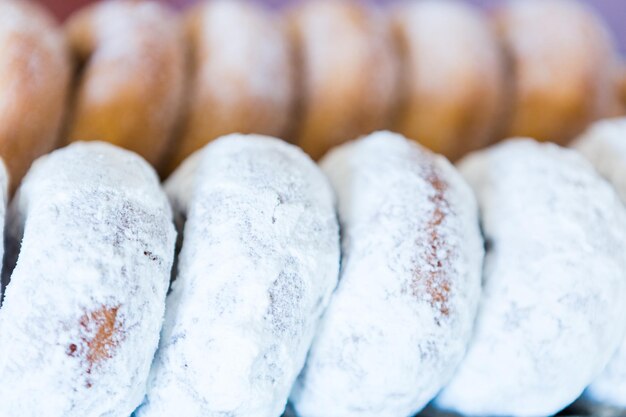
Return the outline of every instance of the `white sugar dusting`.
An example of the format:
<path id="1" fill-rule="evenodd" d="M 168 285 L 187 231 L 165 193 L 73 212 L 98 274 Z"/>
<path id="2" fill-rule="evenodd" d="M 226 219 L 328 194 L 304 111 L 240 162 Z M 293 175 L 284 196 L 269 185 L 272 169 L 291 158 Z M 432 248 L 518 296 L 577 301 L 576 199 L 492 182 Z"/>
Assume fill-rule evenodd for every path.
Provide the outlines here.
<path id="1" fill-rule="evenodd" d="M 277 106 L 291 101 L 292 91 L 291 74 L 288 73 L 292 66 L 289 47 L 284 29 L 278 19 L 253 5 L 238 1 L 224 0 L 216 0 L 206 4 L 197 11 L 200 22 L 199 37 L 196 41 L 196 84 L 208 93 L 217 97 L 223 105 L 240 105 L 240 100 L 250 97 L 254 100 L 267 101 Z M 217 108 L 211 111 L 221 111 Z"/>
<path id="2" fill-rule="evenodd" d="M 154 170 L 137 155 L 103 143 L 74 144 L 37 160 L 24 180 L 10 207 L 7 223 L 8 236 L 19 249 L 19 255 L 0 313 L 0 381 L 4 381 L 0 416 L 48 417 L 128 416 L 143 398 L 150 366 L 157 344 L 164 313 L 165 299 L 173 257 L 175 234 L 169 205 Z"/>
<path id="3" fill-rule="evenodd" d="M 477 206 L 469 187 L 447 160 L 398 135 L 380 132 L 336 148 L 320 164 L 337 192 L 339 216 L 342 229 L 342 270 L 339 285 L 324 316 L 303 371 L 292 392 L 291 401 L 300 417 L 395 417 L 412 415 L 423 407 L 449 379 L 463 356 L 470 335 L 479 295 L 483 248 L 478 223 Z"/>
<path id="4" fill-rule="evenodd" d="M 586 131 L 581 137 L 577 139 L 573 146 L 587 158 L 598 171 L 603 176 L 614 186 L 622 201 L 626 203 L 626 118 L 617 118 L 598 122 Z M 624 339 L 618 351 L 604 370 L 587 389 L 585 397 L 591 401 L 618 407 L 626 408 L 626 339 Z M 621 323 L 626 327 L 626 320 L 622 319 Z"/>
<path id="5" fill-rule="evenodd" d="M 0 3 L 0 45 L 4 41 L 3 37 L 36 37 L 38 43 L 47 51 L 60 51 L 60 46 L 63 42 L 61 33 L 57 28 L 56 24 L 52 18 L 39 5 L 17 0 L 2 0 Z M 23 52 L 27 52 L 29 48 L 25 48 Z"/>
<path id="6" fill-rule="evenodd" d="M 276 417 L 282 413 L 291 387 L 303 364 L 318 321 L 336 284 L 339 266 L 339 236 L 332 193 L 326 179 L 315 165 L 301 150 L 276 139 L 254 135 L 230 135 L 214 141 L 188 159 L 165 185 L 175 208 L 187 218 L 177 277 L 167 301 L 167 313 L 160 346 L 153 366 L 147 399 L 137 413 L 139 417 L 183 416 Z"/>
<path id="7" fill-rule="evenodd" d="M 67 52 L 64 38 L 62 33 L 49 15 L 36 4 L 27 2 L 12 0 L 1 0 L 0 5 L 0 50 L 2 54 L 0 60 L 0 89 L 2 93 L 0 97 L 0 117 L 3 127 L 15 122 L 18 117 L 15 110 L 23 108 L 18 105 L 25 98 L 34 95 L 40 96 L 50 91 L 52 84 L 64 82 L 65 73 L 59 71 L 67 69 Z M 30 103 L 30 107 L 37 107 L 39 103 Z"/>
<path id="8" fill-rule="evenodd" d="M 174 89 L 180 87 L 182 74 L 182 53 L 179 49 L 182 45 L 177 17 L 161 5 L 153 2 L 107 1 L 86 8 L 71 18 L 66 27 L 71 41 L 75 44 L 75 48 L 85 48 L 86 38 L 90 40 L 91 51 L 77 51 L 86 61 L 81 77 L 80 92 L 83 100 L 102 105 L 116 99 L 125 92 L 132 98 L 132 92 L 142 91 L 147 94 L 158 83 L 171 82 Z M 171 112 L 171 109 L 163 110 L 160 102 L 154 103 L 143 103 L 157 110 Z M 176 81 L 165 80 L 164 77 L 170 77 Z M 159 116 L 157 111 L 155 118 Z"/>
<path id="9" fill-rule="evenodd" d="M 412 68 L 411 73 L 417 75 L 407 80 L 410 87 L 429 97 L 437 97 L 448 91 L 453 94 L 472 94 L 466 90 L 480 81 L 495 84 L 499 82 L 503 75 L 499 73 L 501 67 L 499 50 L 496 44 L 494 36 L 480 12 L 461 2 L 430 0 L 410 3 L 399 10 L 396 16 L 407 36 L 411 41 L 407 64 Z"/>
<path id="10" fill-rule="evenodd" d="M 473 337 L 467 355 L 452 381 L 437 399 L 437 406 L 470 415 L 546 416 L 554 414 L 575 400 L 607 363 L 621 341 L 624 333 L 626 282 L 624 275 L 626 268 L 626 213 L 616 194 L 582 157 L 575 152 L 550 144 L 540 144 L 529 139 L 516 139 L 473 154 L 461 161 L 459 168 L 475 191 L 482 214 L 482 224 L 487 244 L 483 281 L 483 293 Z"/>
<path id="11" fill-rule="evenodd" d="M 357 122 L 363 118 L 368 119 L 367 109 L 374 107 L 375 117 L 382 118 L 384 123 L 395 96 L 398 71 L 398 64 L 385 17 L 378 10 L 352 3 L 323 0 L 307 2 L 295 15 L 294 29 L 297 33 L 300 58 L 304 61 L 301 65 L 304 100 L 311 106 L 334 106 L 345 112 L 345 100 L 351 100 L 348 105 L 353 108 L 346 119 L 337 121 L 343 125 Z M 338 130 L 349 130 L 349 126 L 338 126 Z"/>

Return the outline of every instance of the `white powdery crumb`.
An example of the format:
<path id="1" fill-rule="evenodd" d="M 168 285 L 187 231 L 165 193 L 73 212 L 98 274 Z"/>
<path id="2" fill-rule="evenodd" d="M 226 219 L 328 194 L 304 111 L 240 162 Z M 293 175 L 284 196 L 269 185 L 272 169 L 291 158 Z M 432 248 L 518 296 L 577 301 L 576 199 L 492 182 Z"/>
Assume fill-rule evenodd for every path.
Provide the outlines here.
<path id="1" fill-rule="evenodd" d="M 515 139 L 470 155 L 458 167 L 474 188 L 482 213 L 482 224 L 487 244 L 483 281 L 483 293 L 473 337 L 467 355 L 452 381 L 435 401 L 437 406 L 469 415 L 541 416 L 554 414 L 575 400 L 607 363 L 624 336 L 625 295 L 626 213 L 616 194 L 582 157 L 575 152 L 550 144 L 540 144 L 529 139 Z"/>
<path id="2" fill-rule="evenodd" d="M 573 144 L 574 148 L 581 152 L 614 187 L 621 198 L 622 202 L 626 202 L 626 118 L 617 118 L 596 123 Z M 594 402 L 626 408 L 626 338 L 622 342 L 618 351 L 601 374 L 593 382 L 586 390 L 585 398 Z M 626 323 L 623 319 L 620 323 Z"/>
<path id="3" fill-rule="evenodd" d="M 152 371 L 146 403 L 136 412 L 139 417 L 182 415 L 188 417 L 277 417 L 283 412 L 292 384 L 302 367 L 318 321 L 336 284 L 339 266 L 339 235 L 332 192 L 326 178 L 310 159 L 298 148 L 276 139 L 254 135 L 230 135 L 213 142 L 187 160 L 165 185 L 175 208 L 182 211 L 187 218 L 177 277 L 167 301 L 167 313 L 160 346 Z"/>
<path id="4" fill-rule="evenodd" d="M 175 234 L 169 204 L 153 169 L 137 155 L 104 143 L 91 142 L 74 144 L 37 160 L 25 178 L 10 207 L 7 226 L 10 238 L 21 242 L 21 249 L 0 313 L 0 378 L 3 387 L 0 416 L 46 417 L 128 416 L 143 398 L 151 362 L 158 343 L 174 251 Z"/>
<path id="5" fill-rule="evenodd" d="M 470 336 L 479 296 L 483 252 L 476 203 L 470 189 L 449 162 L 401 136 L 386 132 L 380 132 L 334 149 L 321 163 L 337 193 L 339 215 L 342 228 L 342 270 L 339 285 L 324 316 L 303 371 L 292 392 L 291 401 L 301 417 L 398 417 L 412 415 L 423 407 L 449 379 L 462 358 Z"/>
<path id="6" fill-rule="evenodd" d="M 256 6 L 239 1 L 217 0 L 208 3 L 198 10 L 201 26 L 195 52 L 197 84 L 209 95 L 214 96 L 222 106 L 241 106 L 241 100 L 254 100 L 260 102 L 269 102 L 273 105 L 284 105 L 292 100 L 292 86 L 290 49 L 284 29 L 275 18 Z M 218 112 L 223 110 L 216 108 L 210 110 Z"/>

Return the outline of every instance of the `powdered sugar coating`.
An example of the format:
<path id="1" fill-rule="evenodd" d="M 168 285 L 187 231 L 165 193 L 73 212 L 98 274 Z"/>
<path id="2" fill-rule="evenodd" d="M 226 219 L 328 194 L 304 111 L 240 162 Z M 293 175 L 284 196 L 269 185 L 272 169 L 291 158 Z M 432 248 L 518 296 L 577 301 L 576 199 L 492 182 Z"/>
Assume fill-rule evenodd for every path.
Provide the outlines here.
<path id="1" fill-rule="evenodd" d="M 624 333 L 626 282 L 624 278 L 626 242 L 626 213 L 616 194 L 576 152 L 553 145 L 518 138 L 470 155 L 458 167 L 475 191 L 482 213 L 482 224 L 488 249 L 485 259 L 482 296 L 473 337 L 467 355 L 453 379 L 436 400 L 437 406 L 469 415 L 545 416 L 554 414 L 575 400 L 607 363 L 621 341 Z"/>
<path id="2" fill-rule="evenodd" d="M 470 189 L 449 162 L 401 136 L 387 132 L 379 132 L 332 150 L 320 163 L 337 192 L 339 216 L 342 228 L 342 270 L 339 284 L 321 323 L 303 371 L 294 388 L 290 399 L 300 417 L 397 417 L 413 415 L 429 401 L 447 381 L 462 358 L 470 335 L 479 295 L 483 251 L 476 204 Z"/>
<path id="3" fill-rule="evenodd" d="M 285 78 L 290 67 L 289 47 L 279 22 L 263 10 L 241 1 L 218 0 L 203 5 L 198 12 L 199 26 L 196 42 L 197 76 L 202 90 L 218 97 L 226 105 L 238 105 L 238 94 L 243 90 L 252 97 L 269 101 L 275 104 L 291 101 L 292 83 L 277 78 Z"/>
<path id="4" fill-rule="evenodd" d="M 75 144 L 41 158 L 34 163 L 11 205 L 8 218 L 8 234 L 21 248 L 0 313 L 0 381 L 5 381 L 0 409 L 0 416 L 84 417 L 88 416 L 127 417 L 141 401 L 162 322 L 173 254 L 175 234 L 171 219 L 171 210 L 154 171 L 137 155 L 103 143 Z"/>
<path id="5" fill-rule="evenodd" d="M 315 164 L 299 149 L 276 139 L 254 135 L 230 135 L 214 141 L 194 156 L 167 182 L 166 187 L 176 208 L 184 211 L 187 219 L 177 278 L 172 286 L 161 343 L 153 368 L 147 401 L 136 413 L 141 417 L 178 415 L 212 417 L 276 417 L 282 413 L 292 384 L 302 367 L 318 321 L 336 284 L 339 265 L 339 235 L 330 186 Z"/>
<path id="6" fill-rule="evenodd" d="M 575 142 L 574 147 L 586 157 L 599 172 L 603 176 L 610 181 L 621 198 L 622 202 L 626 202 L 626 118 L 619 118 L 602 121 L 595 124 L 589 129 Z M 595 402 L 626 408 L 626 339 L 621 342 L 620 348 L 604 370 L 587 389 L 585 397 Z"/>

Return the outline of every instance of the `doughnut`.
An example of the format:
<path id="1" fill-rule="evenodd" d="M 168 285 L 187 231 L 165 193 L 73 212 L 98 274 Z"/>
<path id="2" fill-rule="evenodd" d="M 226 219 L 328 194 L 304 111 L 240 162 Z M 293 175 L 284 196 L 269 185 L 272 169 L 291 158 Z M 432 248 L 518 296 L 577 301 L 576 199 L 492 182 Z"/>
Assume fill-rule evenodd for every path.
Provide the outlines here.
<path id="1" fill-rule="evenodd" d="M 428 403 L 448 380 L 463 357 L 470 336 L 479 298 L 483 247 L 476 203 L 469 187 L 446 159 L 397 134 L 379 132 L 333 149 L 321 162 L 322 170 L 328 175 L 337 195 L 339 217 L 342 228 L 342 270 L 339 283 L 320 325 L 305 366 L 294 387 L 291 399 L 298 417 L 411 417 Z"/>
<path id="2" fill-rule="evenodd" d="M 0 315 L 0 379 L 3 383 L 0 416 L 42 417 L 128 416 L 140 403 L 144 395 L 151 362 L 158 343 L 174 251 L 175 232 L 167 199 L 152 168 L 137 155 L 105 143 L 95 142 L 78 142 L 37 160 L 25 178 L 9 208 L 7 227 L 10 245 L 17 249 L 18 257 L 7 262 L 4 269 L 13 267 Z"/>
<path id="3" fill-rule="evenodd" d="M 186 220 L 176 279 L 168 296 L 165 322 L 150 379 L 147 397 L 136 417 L 186 416 L 275 417 L 283 413 L 292 384 L 302 367 L 319 319 L 337 282 L 339 265 L 339 236 L 332 192 L 326 179 L 312 161 L 299 149 L 280 140 L 258 135 L 236 135 L 222 137 L 188 158 L 168 180 L 165 186 L 173 206 Z"/>
<path id="4" fill-rule="evenodd" d="M 296 120 L 292 139 L 312 157 L 317 160 L 330 148 L 343 142 L 385 127 L 389 124 L 393 105 L 396 99 L 399 64 L 389 28 L 384 18 L 375 11 L 354 1 L 306 1 L 288 14 L 292 42 L 296 50 L 300 97 L 298 96 Z"/>
<path id="5" fill-rule="evenodd" d="M 501 41 L 509 59 L 514 78 L 510 119 L 501 137 L 528 136 L 543 141 L 552 141 L 562 144 L 566 143 L 578 134 L 591 122 L 612 112 L 616 101 L 613 70 L 617 58 L 612 41 L 602 21 L 593 12 L 580 2 L 569 0 L 516 0 L 506 3 L 495 15 L 495 23 Z"/>
<path id="6" fill-rule="evenodd" d="M 0 155 L 4 160 L 9 173 L 11 193 L 15 189 L 35 158 L 55 148 L 65 111 L 70 79 L 70 67 L 69 56 L 63 34 L 51 16 L 38 4 L 23 0 L 7 0 L 0 2 L 0 91 Z"/>
<path id="7" fill-rule="evenodd" d="M 394 33 L 403 64 L 401 99 L 393 124 L 395 130 L 454 160 L 471 150 L 484 146 L 493 139 L 503 114 L 505 89 L 505 70 L 500 47 L 487 19 L 471 6 L 458 1 L 425 0 L 425 1 L 402 3 L 392 15 Z"/>
<path id="8" fill-rule="evenodd" d="M 110 142 L 138 153 L 154 166 L 161 164 L 169 145 L 180 115 L 186 76 L 185 53 L 182 28 L 173 13 L 160 3 L 140 0 L 104 1 L 81 9 L 70 18 L 65 29 L 79 69 L 71 115 L 67 128 L 69 141 L 96 140 Z"/>
<path id="9" fill-rule="evenodd" d="M 286 30 L 278 19 L 260 7 L 250 2 L 223 0 L 203 1 L 187 13 L 187 37 L 191 47 L 191 82 L 194 88 L 190 93 L 190 102 L 184 118 L 182 130 L 168 164 L 168 172 L 173 171 L 186 157 L 212 140 L 228 133 L 257 133 L 283 137 L 291 119 L 294 96 L 294 66 Z"/>
<path id="10" fill-rule="evenodd" d="M 626 242 L 626 212 L 617 195 L 583 158 L 574 151 L 527 139 L 514 139 L 469 155 L 460 162 L 458 168 L 471 185 L 477 197 L 487 249 L 484 263 L 483 290 L 473 335 L 466 355 L 452 380 L 436 399 L 437 407 L 471 416 L 545 416 L 554 414 L 575 400 L 608 362 L 624 336 L 626 283 L 624 279 Z"/>
<path id="11" fill-rule="evenodd" d="M 575 141 L 574 147 L 593 164 L 597 171 L 612 184 L 623 202 L 626 202 L 626 118 L 618 118 L 599 122 L 590 127 L 584 134 Z M 595 402 L 626 409 L 626 339 L 621 342 L 619 350 L 603 371 L 586 390 L 585 399 Z"/>

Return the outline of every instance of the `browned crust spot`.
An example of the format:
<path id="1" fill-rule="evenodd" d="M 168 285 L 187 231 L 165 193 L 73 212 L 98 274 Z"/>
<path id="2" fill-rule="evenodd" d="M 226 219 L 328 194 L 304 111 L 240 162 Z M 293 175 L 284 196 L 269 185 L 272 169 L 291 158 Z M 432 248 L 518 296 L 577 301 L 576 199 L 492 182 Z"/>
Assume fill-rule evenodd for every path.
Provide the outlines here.
<path id="1" fill-rule="evenodd" d="M 445 317 L 449 316 L 449 295 L 451 288 L 450 280 L 443 263 L 438 255 L 442 252 L 449 254 L 450 250 L 438 231 L 444 221 L 449 210 L 449 204 L 444 195 L 449 186 L 437 173 L 433 165 L 429 164 L 425 168 L 424 177 L 434 192 L 429 196 L 429 200 L 434 206 L 431 216 L 426 225 L 426 233 L 427 237 L 426 252 L 424 259 L 429 267 L 427 272 L 416 270 L 414 279 L 411 286 L 413 295 L 419 297 L 425 290 L 429 297 L 431 306 L 439 310 L 441 316 Z"/>
<path id="2" fill-rule="evenodd" d="M 103 306 L 96 310 L 82 316 L 80 320 L 81 334 L 80 343 L 72 343 L 68 346 L 67 355 L 73 357 L 78 357 L 85 363 L 87 376 L 91 374 L 95 366 L 106 360 L 111 358 L 116 348 L 123 337 L 121 330 L 121 326 L 117 318 L 119 309 L 119 305 L 114 307 L 109 307 Z M 85 384 L 88 389 L 93 385 L 89 378 L 88 378 Z"/>

